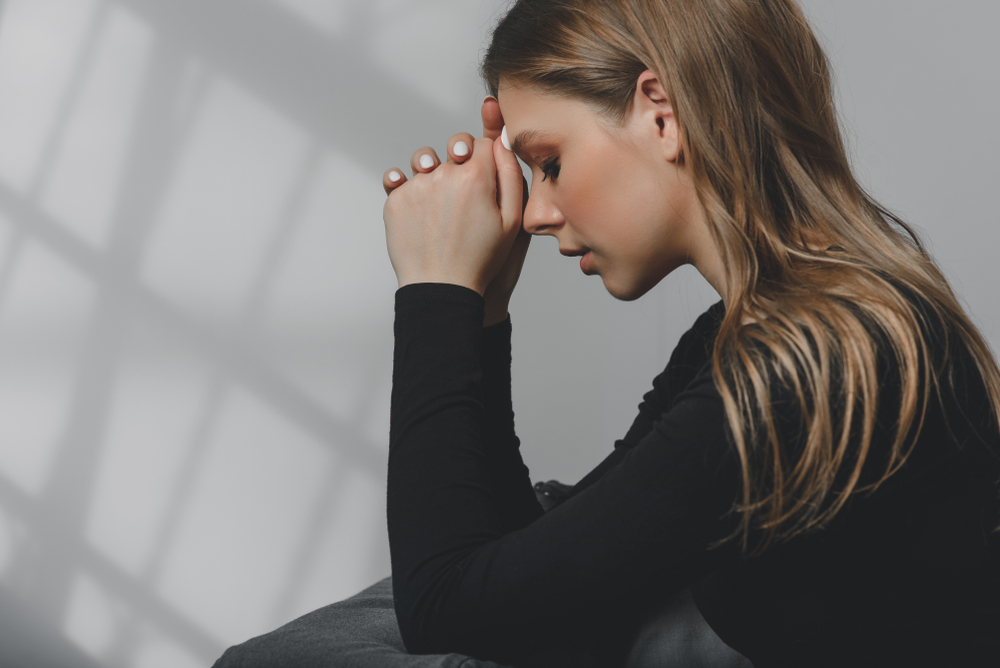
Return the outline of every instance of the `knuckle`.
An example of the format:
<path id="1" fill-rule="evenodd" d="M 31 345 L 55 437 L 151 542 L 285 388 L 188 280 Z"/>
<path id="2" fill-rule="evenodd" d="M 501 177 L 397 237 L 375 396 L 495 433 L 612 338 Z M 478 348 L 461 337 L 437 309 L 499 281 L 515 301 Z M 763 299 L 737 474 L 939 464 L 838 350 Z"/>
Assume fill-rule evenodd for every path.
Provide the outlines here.
<path id="1" fill-rule="evenodd" d="M 484 177 L 485 170 L 481 161 L 472 161 L 467 165 L 468 169 L 464 170 L 463 175 L 465 180 L 478 181 Z"/>
<path id="2" fill-rule="evenodd" d="M 482 172 L 478 165 L 470 165 L 471 168 L 462 172 L 461 177 L 464 184 L 469 185 L 479 183 L 482 179 Z"/>
<path id="3" fill-rule="evenodd" d="M 457 166 L 452 163 L 443 163 L 439 165 L 435 171 L 439 173 L 443 177 L 449 175 L 453 173 Z"/>

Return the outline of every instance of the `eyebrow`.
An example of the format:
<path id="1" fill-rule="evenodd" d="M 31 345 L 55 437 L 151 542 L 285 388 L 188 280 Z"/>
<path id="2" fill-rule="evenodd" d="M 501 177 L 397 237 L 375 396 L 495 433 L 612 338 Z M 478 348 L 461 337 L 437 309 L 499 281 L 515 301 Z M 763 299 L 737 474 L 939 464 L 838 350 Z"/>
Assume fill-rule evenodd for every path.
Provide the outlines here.
<path id="1" fill-rule="evenodd" d="M 511 145 L 511 150 L 515 153 L 521 152 L 526 144 L 536 140 L 544 134 L 536 130 L 527 130 L 519 133 L 514 139 Z"/>

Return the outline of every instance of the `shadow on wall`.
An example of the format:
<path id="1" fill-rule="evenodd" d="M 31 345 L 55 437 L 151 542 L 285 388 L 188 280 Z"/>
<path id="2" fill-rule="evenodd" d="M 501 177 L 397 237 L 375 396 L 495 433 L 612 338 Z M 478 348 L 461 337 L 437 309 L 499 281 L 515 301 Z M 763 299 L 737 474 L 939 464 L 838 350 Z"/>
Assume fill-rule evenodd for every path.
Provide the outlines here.
<path id="1" fill-rule="evenodd" d="M 388 574 L 384 485 L 391 364 L 393 275 L 383 247 L 381 172 L 420 145 L 442 142 L 457 129 L 476 131 L 482 89 L 474 71 L 484 33 L 503 0 L 0 0 L 0 653 L 0 663 L 17 652 L 52 651 L 52 666 L 100 664 L 109 668 L 181 668 L 210 665 L 223 649 L 359 590 Z M 594 308 L 600 281 L 582 287 L 572 263 L 558 265 L 552 245 L 530 252 L 517 305 L 516 341 L 560 341 L 558 346 L 522 346 L 517 361 L 519 424 L 536 476 L 563 478 L 567 460 L 586 471 L 624 429 L 651 373 L 647 351 L 661 351 L 714 297 L 677 309 L 685 298 Z M 616 405 L 610 439 L 592 437 L 607 405 Z M 585 353 L 601 363 L 578 364 Z"/>
<path id="2" fill-rule="evenodd" d="M 98 668 L 98 664 L 65 639 L 60 629 L 52 627 L 47 621 L 30 613 L 27 606 L 4 589 L 0 589 L 0 665 L 45 668 Z"/>
<path id="3" fill-rule="evenodd" d="M 456 2 L 426 12 L 412 2 L 344 0 L 7 0 L 0 5 L 0 443 L 0 663 L 37 666 L 204 666 L 229 646 L 358 590 L 388 573 L 383 487 L 391 356 L 392 279 L 380 223 L 382 166 L 403 154 L 402 137 L 445 137 L 467 119 L 419 91 L 444 90 L 443 99 L 474 99 L 480 85 L 466 63 L 410 80 L 385 65 L 409 53 L 407 22 L 440 20 Z M 412 88 L 401 114 L 400 91 Z"/>

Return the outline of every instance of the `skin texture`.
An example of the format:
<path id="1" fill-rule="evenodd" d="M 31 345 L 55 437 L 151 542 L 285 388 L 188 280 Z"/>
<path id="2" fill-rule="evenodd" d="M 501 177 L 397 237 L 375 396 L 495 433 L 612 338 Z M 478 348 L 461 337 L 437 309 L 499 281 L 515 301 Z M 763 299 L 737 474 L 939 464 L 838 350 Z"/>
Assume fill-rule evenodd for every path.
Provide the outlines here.
<path id="1" fill-rule="evenodd" d="M 534 88 L 501 84 L 499 99 L 514 150 L 531 167 L 533 180 L 523 224 L 528 233 L 557 237 L 561 254 L 574 255 L 589 251 L 580 263 L 586 274 L 600 274 L 608 291 L 618 299 L 633 300 L 643 295 L 669 273 L 683 264 L 693 263 L 720 293 L 723 285 L 720 259 L 707 229 L 690 174 L 683 164 L 683 147 L 673 110 L 656 77 L 647 71 L 639 77 L 631 109 L 620 127 L 613 125 L 582 101 L 547 95 Z M 546 178 L 542 170 L 554 157 L 560 165 L 557 178 Z"/>
<path id="2" fill-rule="evenodd" d="M 527 250 L 527 234 L 556 236 L 562 254 L 580 257 L 583 273 L 600 275 L 609 293 L 622 300 L 638 299 L 675 268 L 691 262 L 725 299 L 723 263 L 707 228 L 690 174 L 684 165 L 681 134 L 671 104 L 653 73 L 646 71 L 638 78 L 632 106 L 622 125 L 612 124 L 583 102 L 502 81 L 497 101 L 488 97 L 483 104 L 484 138 L 474 140 L 466 133 L 455 134 L 448 142 L 448 162 L 442 164 L 431 147 L 418 149 L 411 158 L 412 180 L 389 181 L 387 169 L 382 181 L 388 197 L 384 211 L 389 252 L 400 286 L 418 282 L 444 282 L 467 286 L 483 294 L 487 302 L 486 325 L 503 320 Z M 522 199 L 523 187 L 515 155 L 495 140 L 505 124 L 515 153 L 532 169 L 532 189 L 526 202 Z M 453 145 L 464 140 L 472 149 L 467 157 L 454 155 Z M 418 160 L 426 153 L 434 158 L 432 167 L 421 168 Z"/>
<path id="3" fill-rule="evenodd" d="M 506 320 L 510 298 L 519 278 L 531 237 L 527 232 L 519 228 L 507 253 L 495 274 L 483 290 L 479 290 L 485 301 L 484 327 Z M 481 110 L 484 138 L 496 143 L 496 151 L 502 150 L 498 140 L 505 125 L 497 99 L 488 95 L 484 100 Z M 477 143 L 469 133 L 457 133 L 450 138 L 447 145 L 448 163 L 461 165 L 472 159 Z M 416 150 L 411 157 L 411 173 L 415 176 L 419 174 L 429 174 L 437 169 L 441 162 L 433 148 L 423 147 Z M 401 170 L 390 168 L 383 174 L 383 186 L 388 196 L 407 182 Z M 390 239 L 390 224 L 396 225 L 396 217 L 408 217 L 405 210 L 394 216 L 392 221 L 385 219 L 387 230 L 387 246 Z M 521 176 L 522 212 L 527 201 L 528 189 L 526 182 Z M 455 153 L 454 146 L 461 141 L 470 148 L 466 156 Z M 424 155 L 429 155 L 433 161 L 430 167 L 420 167 L 420 158 Z M 428 282 L 430 278 L 415 276 L 410 282 Z M 388 176 L 394 172 L 403 177 L 393 183 Z M 397 263 L 393 258 L 393 249 L 390 245 L 390 258 L 395 269 Z M 397 270 L 399 286 L 406 284 Z M 445 280 L 441 282 L 461 284 L 458 280 Z M 412 202 L 405 202 L 402 208 L 412 206 Z M 389 205 L 387 201 L 384 217 Z M 516 168 L 520 176 L 520 166 Z M 497 199 L 498 208 L 501 202 Z"/>

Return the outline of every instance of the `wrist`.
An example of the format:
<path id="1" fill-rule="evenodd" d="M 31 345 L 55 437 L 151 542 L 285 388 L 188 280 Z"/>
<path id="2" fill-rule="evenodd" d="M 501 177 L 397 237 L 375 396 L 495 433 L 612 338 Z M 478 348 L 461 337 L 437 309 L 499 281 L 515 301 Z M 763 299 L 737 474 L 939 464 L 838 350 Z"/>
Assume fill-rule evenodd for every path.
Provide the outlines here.
<path id="1" fill-rule="evenodd" d="M 420 284 L 446 284 L 453 285 L 469 289 L 475 291 L 483 298 L 485 289 L 477 284 L 475 281 L 457 278 L 453 276 L 412 275 L 405 277 L 398 277 L 397 284 L 398 289 L 409 285 Z"/>

